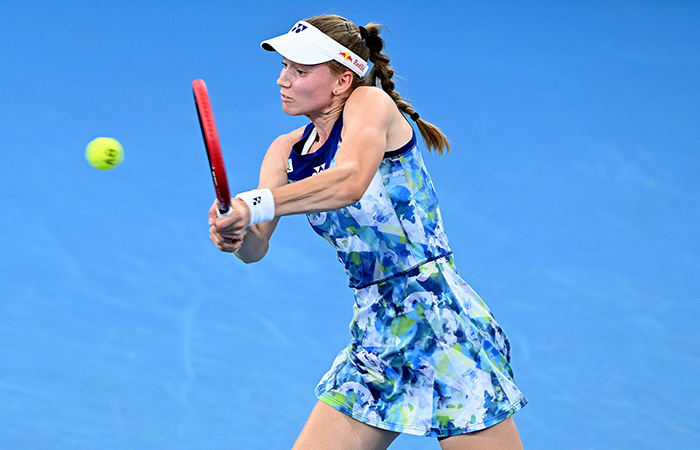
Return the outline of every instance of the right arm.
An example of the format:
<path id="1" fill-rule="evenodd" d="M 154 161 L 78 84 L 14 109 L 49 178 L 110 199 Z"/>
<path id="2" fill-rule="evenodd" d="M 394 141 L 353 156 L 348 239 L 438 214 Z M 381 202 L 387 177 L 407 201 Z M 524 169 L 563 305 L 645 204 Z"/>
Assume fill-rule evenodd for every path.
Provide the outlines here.
<path id="1" fill-rule="evenodd" d="M 265 256 L 269 247 L 269 241 L 279 221 L 279 217 L 249 227 L 245 226 L 250 222 L 250 213 L 247 206 L 241 199 L 233 198 L 231 207 L 232 211 L 231 215 L 221 219 L 217 215 L 216 201 L 209 212 L 210 238 L 220 251 L 233 252 L 238 258 L 247 263 L 257 262 Z M 288 184 L 287 171 L 287 161 L 293 144 L 302 138 L 303 127 L 290 133 L 280 136 L 274 140 L 268 149 L 261 165 L 258 189 L 274 189 Z"/>

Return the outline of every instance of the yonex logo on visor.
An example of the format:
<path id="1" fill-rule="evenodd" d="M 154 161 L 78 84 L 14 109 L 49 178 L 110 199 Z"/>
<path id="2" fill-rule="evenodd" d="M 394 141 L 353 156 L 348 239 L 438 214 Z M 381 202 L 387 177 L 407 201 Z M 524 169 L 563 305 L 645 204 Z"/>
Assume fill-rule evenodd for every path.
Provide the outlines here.
<path id="1" fill-rule="evenodd" d="M 287 34 L 270 39 L 261 43 L 262 48 L 269 51 L 276 51 L 289 60 L 304 65 L 312 65 L 319 64 L 333 60 L 337 61 L 360 76 L 364 76 L 368 70 L 368 63 L 338 42 L 305 21 L 300 21 L 295 24 Z"/>

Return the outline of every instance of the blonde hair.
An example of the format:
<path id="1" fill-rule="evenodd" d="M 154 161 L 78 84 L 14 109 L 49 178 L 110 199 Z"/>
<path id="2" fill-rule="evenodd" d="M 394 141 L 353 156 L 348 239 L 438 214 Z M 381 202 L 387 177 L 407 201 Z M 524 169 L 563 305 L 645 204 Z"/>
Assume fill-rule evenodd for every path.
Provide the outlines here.
<path id="1" fill-rule="evenodd" d="M 337 15 L 324 15 L 306 19 L 306 21 L 362 58 L 371 62 L 373 66 L 369 73 L 364 77 L 360 77 L 353 73 L 352 90 L 360 86 L 379 86 L 393 99 L 399 110 L 414 120 L 429 151 L 436 150 L 438 154 L 449 153 L 449 142 L 446 137 L 438 127 L 420 118 L 407 99 L 403 98 L 395 89 L 393 78 L 394 72 L 391 66 L 389 57 L 383 53 L 384 41 L 379 35 L 382 28 L 379 24 L 371 23 L 361 28 L 342 17 Z M 337 61 L 329 61 L 329 66 L 334 72 L 343 73 L 348 69 Z"/>

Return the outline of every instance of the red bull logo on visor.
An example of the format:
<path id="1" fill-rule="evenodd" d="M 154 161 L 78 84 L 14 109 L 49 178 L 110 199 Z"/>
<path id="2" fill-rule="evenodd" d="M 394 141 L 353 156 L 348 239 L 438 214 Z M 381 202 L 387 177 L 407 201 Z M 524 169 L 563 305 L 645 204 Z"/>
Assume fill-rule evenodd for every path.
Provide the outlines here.
<path id="1" fill-rule="evenodd" d="M 354 59 L 349 53 L 345 52 L 339 52 L 339 55 L 344 59 L 348 61 L 349 61 L 361 71 L 365 71 L 365 64 L 361 63 L 358 59 Z"/>

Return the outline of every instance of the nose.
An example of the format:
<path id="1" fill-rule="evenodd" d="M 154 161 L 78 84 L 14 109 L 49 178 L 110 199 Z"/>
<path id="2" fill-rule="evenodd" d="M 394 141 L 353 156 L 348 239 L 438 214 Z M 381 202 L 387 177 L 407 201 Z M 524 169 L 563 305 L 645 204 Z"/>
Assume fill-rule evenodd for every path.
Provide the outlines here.
<path id="1" fill-rule="evenodd" d="M 281 87 L 289 87 L 291 83 L 286 74 L 287 74 L 287 68 L 283 68 L 281 71 L 279 76 L 277 80 L 277 85 Z"/>

